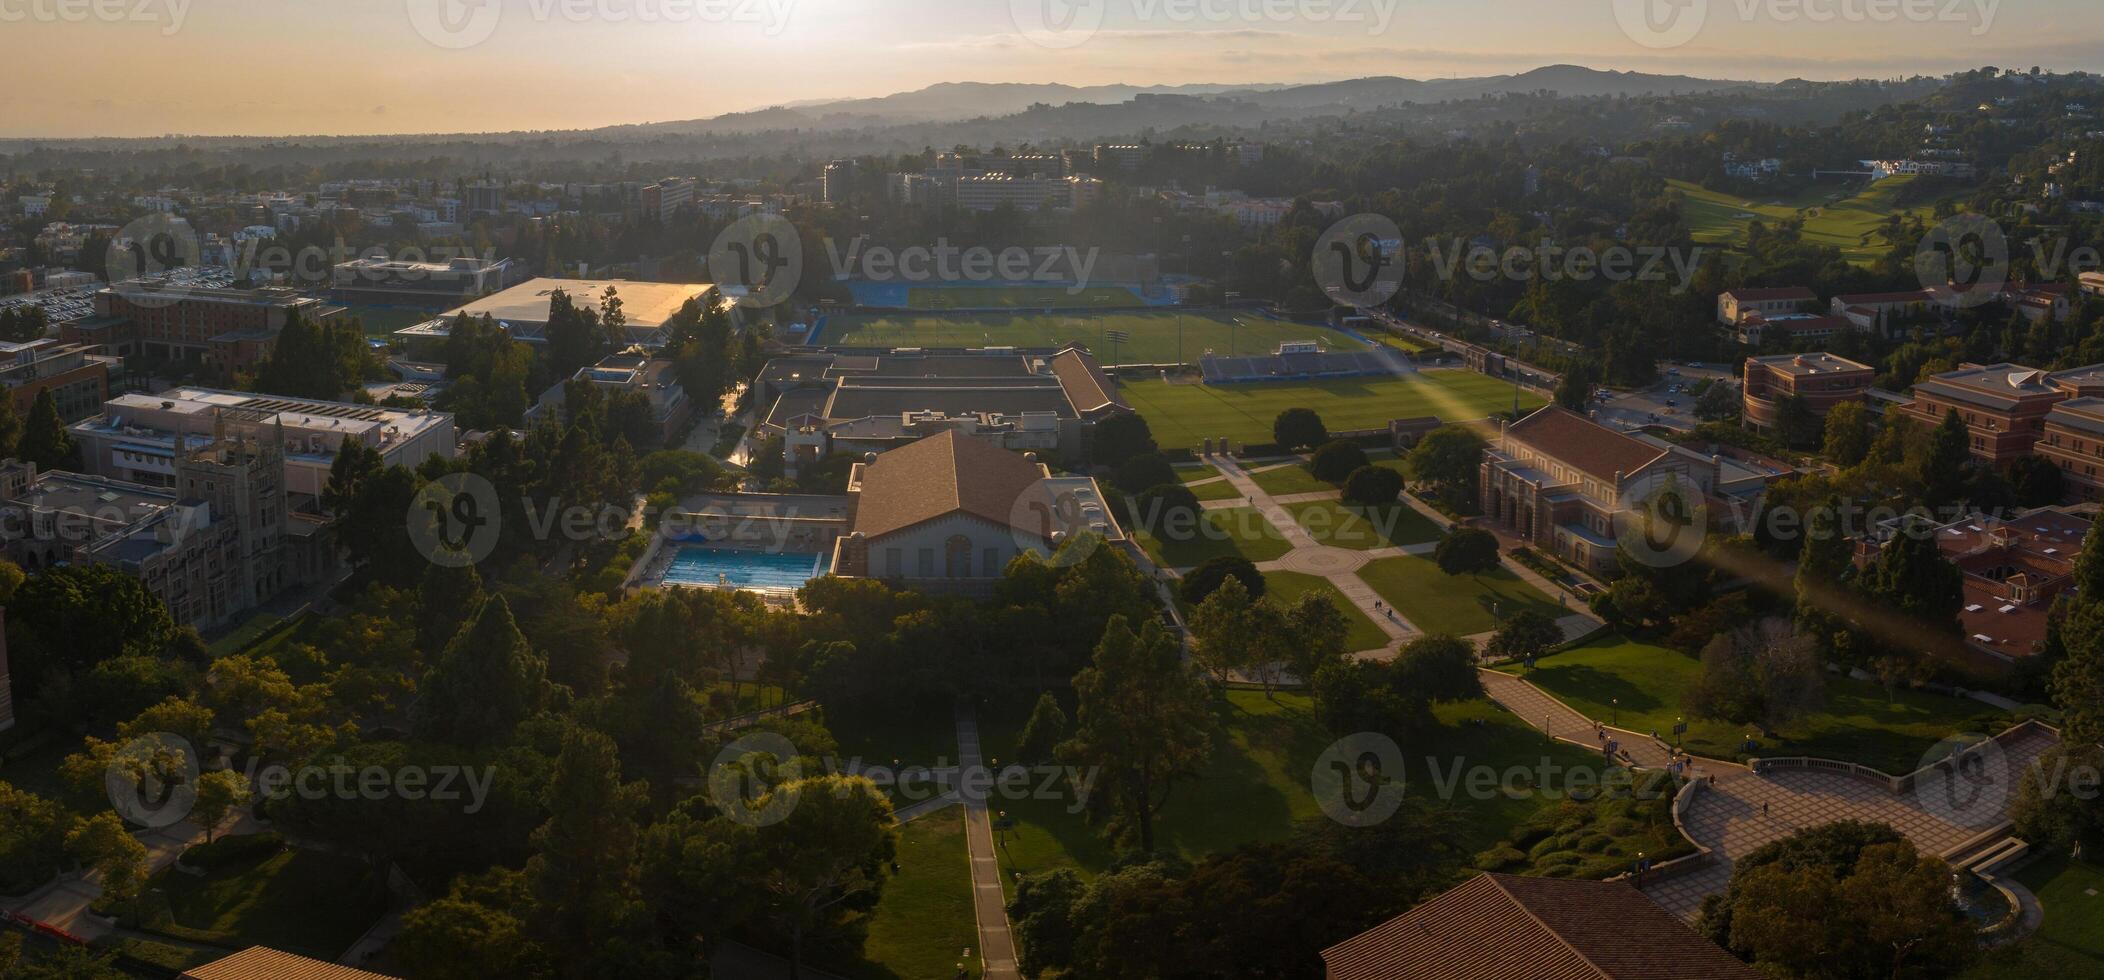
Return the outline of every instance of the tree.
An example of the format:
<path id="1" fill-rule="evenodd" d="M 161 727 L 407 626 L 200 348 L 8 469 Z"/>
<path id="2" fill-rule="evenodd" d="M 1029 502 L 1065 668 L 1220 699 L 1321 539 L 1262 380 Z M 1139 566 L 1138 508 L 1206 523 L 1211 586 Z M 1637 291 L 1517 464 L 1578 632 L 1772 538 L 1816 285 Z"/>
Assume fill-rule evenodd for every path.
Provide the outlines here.
<path id="1" fill-rule="evenodd" d="M 1702 421 L 1711 422 L 1729 421 L 1737 418 L 1742 407 L 1737 386 L 1724 381 L 1712 381 L 1697 398 L 1694 409 L 1697 418 Z"/>
<path id="2" fill-rule="evenodd" d="M 1040 695 L 1026 723 L 1016 747 L 1017 761 L 1027 765 L 1037 765 L 1052 762 L 1057 745 L 1065 739 L 1068 719 L 1053 693 L 1048 691 Z"/>
<path id="3" fill-rule="evenodd" d="M 1113 479 L 1113 484 L 1119 489 L 1129 494 L 1137 494 L 1155 486 L 1180 482 L 1179 477 L 1173 466 L 1158 453 L 1147 453 L 1132 457 L 1119 466 Z"/>
<path id="4" fill-rule="evenodd" d="M 1239 555 L 1210 558 L 1181 579 L 1178 593 L 1187 606 L 1195 607 L 1202 603 L 1229 577 L 1239 580 L 1252 598 L 1264 597 L 1268 584 L 1253 562 Z"/>
<path id="5" fill-rule="evenodd" d="M 329 513 L 340 515 L 358 498 L 367 480 L 385 468 L 384 458 L 377 449 L 372 448 L 359 439 L 345 439 L 330 466 L 330 474 L 321 498 L 322 507 Z"/>
<path id="6" fill-rule="evenodd" d="M 1822 451 L 1828 460 L 1843 468 L 1854 467 L 1869 457 L 1873 436 L 1867 404 L 1859 401 L 1845 401 L 1830 407 L 1825 421 Z"/>
<path id="7" fill-rule="evenodd" d="M 145 880 L 147 848 L 126 829 L 122 819 L 115 812 L 103 812 L 79 822 L 66 836 L 66 852 L 76 861 L 101 873 L 103 894 L 119 902 L 128 902 L 137 895 Z"/>
<path id="8" fill-rule="evenodd" d="M 1321 418 L 1314 410 L 1306 408 L 1288 408 L 1276 417 L 1273 428 L 1274 442 L 1282 449 L 1290 452 L 1311 449 L 1329 442 L 1328 431 Z"/>
<path id="9" fill-rule="evenodd" d="M 1554 620 L 1542 613 L 1531 610 L 1526 610 L 1507 618 L 1490 641 L 1487 652 L 1499 658 L 1525 661 L 1530 667 L 1537 658 L 1553 650 L 1564 642 L 1563 633 Z"/>
<path id="10" fill-rule="evenodd" d="M 1771 619 L 1713 639 L 1703 650 L 1698 682 L 1688 695 L 1687 709 L 1692 713 L 1742 724 L 1756 724 L 1770 734 L 1816 710 L 1824 703 L 1824 669 L 1817 638 L 1796 632 L 1786 620 Z"/>
<path id="11" fill-rule="evenodd" d="M 1589 361 L 1575 361 L 1568 367 L 1559 381 L 1554 393 L 1555 404 L 1567 410 L 1583 414 L 1589 410 L 1593 392 L 1600 382 L 1600 374 L 1597 365 Z"/>
<path id="12" fill-rule="evenodd" d="M 1796 449 L 1814 445 L 1822 436 L 1821 421 L 1803 396 L 1792 394 L 1778 400 L 1777 419 L 1775 429 L 1777 438 L 1786 445 Z"/>
<path id="13" fill-rule="evenodd" d="M 1141 529 L 1164 541 L 1178 542 L 1189 540 L 1197 531 L 1203 508 L 1195 493 L 1182 483 L 1169 483 L 1150 488 L 1135 498 L 1131 512 Z"/>
<path id="14" fill-rule="evenodd" d="M 565 733 L 547 792 L 548 821 L 532 834 L 533 856 L 524 868 L 535 911 L 532 927 L 555 939 L 557 948 L 579 954 L 612 937 L 635 911 L 635 860 L 638 834 L 637 815 L 648 800 L 647 785 L 622 783 L 620 760 L 613 740 L 591 729 L 572 728 Z"/>
<path id="15" fill-rule="evenodd" d="M 772 794 L 788 794 L 795 802 L 786 819 L 761 825 L 752 836 L 754 854 L 742 883 L 759 897 L 764 917 L 791 942 L 792 977 L 800 969 L 805 942 L 808 936 L 837 922 L 843 909 L 867 912 L 880 898 L 886 868 L 896 853 L 898 834 L 890 800 L 867 779 L 836 774 L 805 779 L 776 788 Z"/>
<path id="16" fill-rule="evenodd" d="M 1311 457 L 1308 470 L 1318 479 L 1334 485 L 1343 483 L 1352 473 L 1369 465 L 1369 460 L 1364 450 L 1354 444 L 1343 441 L 1333 441 L 1322 445 Z"/>
<path id="17" fill-rule="evenodd" d="M 16 411 L 12 397 L 0 398 L 0 459 L 13 458 L 18 455 L 20 440 L 24 430 L 23 421 Z"/>
<path id="18" fill-rule="evenodd" d="M 1963 574 L 1951 561 L 1945 558 L 1927 522 L 1911 520 L 1903 522 L 1897 533 L 1881 549 L 1875 562 L 1865 571 L 1864 586 L 1867 592 L 1901 613 L 1947 632 L 1956 632 L 1958 613 L 1963 604 Z"/>
<path id="19" fill-rule="evenodd" d="M 233 770 L 216 770 L 200 775 L 196 785 L 196 795 L 191 815 L 194 821 L 205 829 L 207 845 L 215 839 L 218 826 L 237 808 L 248 804 L 251 799 L 251 788 L 249 782 L 240 772 Z"/>
<path id="20" fill-rule="evenodd" d="M 73 819 L 62 805 L 0 781 L 0 894 L 27 894 L 40 887 L 60 871 L 66 854 L 66 837 Z"/>
<path id="21" fill-rule="evenodd" d="M 1440 541 L 1434 550 L 1434 561 L 1442 571 L 1451 576 L 1489 572 L 1499 566 L 1499 545 L 1494 533 L 1477 528 L 1459 528 Z"/>
<path id="22" fill-rule="evenodd" d="M 1430 485 L 1451 505 L 1472 505 L 1477 498 L 1480 469 L 1487 443 L 1473 431 L 1457 426 L 1445 426 L 1426 435 L 1408 456 L 1409 469 L 1421 483 Z"/>
<path id="23" fill-rule="evenodd" d="M 439 980 L 480 980 L 493 976 L 523 976 L 531 974 L 518 968 L 531 944 L 525 925 L 513 912 L 450 896 L 416 908 L 403 915 L 401 932 L 393 948 L 411 975 Z"/>
<path id="24" fill-rule="evenodd" d="M 1932 509 L 1963 503 L 1966 473 L 1971 462 L 1970 435 L 1966 425 L 1955 410 L 1950 410 L 1931 435 L 1917 476 L 1923 489 L 1923 502 Z"/>
<path id="25" fill-rule="evenodd" d="M 502 595 L 487 598 L 466 627 L 450 643 L 436 664 L 425 674 L 411 718 L 418 737 L 470 746 L 507 741 L 516 725 L 538 710 L 545 696 L 547 666 L 545 660 L 533 652 Z"/>
<path id="26" fill-rule="evenodd" d="M 1240 579 L 1229 576 L 1190 614 L 1189 627 L 1193 645 L 1192 662 L 1210 674 L 1221 684 L 1227 683 L 1235 672 L 1247 669 L 1253 665 L 1258 640 L 1253 609 L 1254 601 Z"/>
<path id="27" fill-rule="evenodd" d="M 1948 866 L 1932 855 L 1922 854 L 1888 825 L 1842 822 L 1810 828 L 1762 847 L 1736 862 L 1727 891 L 1706 901 L 1697 928 L 1733 952 L 1780 974 L 1814 978 L 1942 977 L 1962 973 L 1978 954 L 1978 935 L 1952 899 Z"/>
<path id="28" fill-rule="evenodd" d="M 2060 468 L 2043 456 L 2025 455 L 2011 462 L 2006 468 L 2004 475 L 2014 495 L 2016 505 L 2025 508 L 2047 506 L 2059 502 L 2063 495 L 2063 474 Z"/>
<path id="29" fill-rule="evenodd" d="M 75 465 L 75 445 L 59 412 L 50 388 L 39 392 L 25 423 L 16 450 L 20 457 L 35 464 L 39 470 L 69 469 Z"/>
<path id="30" fill-rule="evenodd" d="M 1310 591 L 1302 595 L 1285 609 L 1285 628 L 1287 632 L 1286 662 L 1293 675 L 1304 683 L 1311 681 L 1323 666 L 1344 659 L 1350 626 L 1344 612 L 1322 591 Z"/>
<path id="31" fill-rule="evenodd" d="M 1147 420 L 1137 413 L 1123 412 L 1098 422 L 1090 431 L 1090 458 L 1099 465 L 1117 467 L 1134 457 L 1158 451 Z"/>
<path id="32" fill-rule="evenodd" d="M 1394 504 L 1404 489 L 1404 481 L 1401 474 L 1391 469 L 1377 466 L 1364 466 L 1352 473 L 1344 482 L 1342 498 L 1345 502 L 1368 507 L 1379 507 Z"/>
<path id="33" fill-rule="evenodd" d="M 1142 851 L 1153 852 L 1153 818 L 1179 780 L 1198 772 L 1210 754 L 1212 718 L 1206 686 L 1186 668 L 1174 643 L 1151 616 L 1136 634 L 1123 616 L 1116 616 L 1108 624 L 1090 665 L 1074 678 L 1079 705 L 1073 734 L 1058 750 L 1059 758 L 1069 764 L 1100 767 L 1114 820 L 1107 831 L 1115 838 L 1135 840 Z"/>

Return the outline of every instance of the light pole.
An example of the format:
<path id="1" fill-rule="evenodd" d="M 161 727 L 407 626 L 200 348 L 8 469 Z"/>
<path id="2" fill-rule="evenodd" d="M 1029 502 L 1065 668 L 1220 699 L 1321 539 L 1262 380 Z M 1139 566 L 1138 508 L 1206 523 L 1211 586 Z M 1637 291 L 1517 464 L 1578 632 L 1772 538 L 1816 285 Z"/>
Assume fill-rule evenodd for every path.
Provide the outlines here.
<path id="1" fill-rule="evenodd" d="M 1618 726 L 1618 717 L 1619 699 L 1618 698 L 1611 698 L 1611 724 Z"/>

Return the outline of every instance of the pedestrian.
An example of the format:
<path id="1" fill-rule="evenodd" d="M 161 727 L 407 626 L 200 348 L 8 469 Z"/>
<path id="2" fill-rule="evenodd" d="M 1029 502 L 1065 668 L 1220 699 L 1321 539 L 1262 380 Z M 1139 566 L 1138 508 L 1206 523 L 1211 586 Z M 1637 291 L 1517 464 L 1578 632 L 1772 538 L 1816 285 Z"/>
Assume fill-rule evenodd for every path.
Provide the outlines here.
<path id="1" fill-rule="evenodd" d="M 1764 801 L 1761 806 L 1761 810 L 1763 817 L 1769 816 L 1769 803 Z"/>

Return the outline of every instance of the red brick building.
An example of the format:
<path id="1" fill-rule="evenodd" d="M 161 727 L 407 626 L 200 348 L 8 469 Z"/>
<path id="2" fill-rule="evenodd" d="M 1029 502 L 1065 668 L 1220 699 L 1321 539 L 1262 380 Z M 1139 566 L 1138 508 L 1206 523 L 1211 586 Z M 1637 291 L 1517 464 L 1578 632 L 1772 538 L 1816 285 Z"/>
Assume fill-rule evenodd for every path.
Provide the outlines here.
<path id="1" fill-rule="evenodd" d="M 1793 396 L 1802 397 L 1815 415 L 1823 418 L 1835 404 L 1862 400 L 1872 385 L 1877 371 L 1872 367 L 1827 353 L 1806 353 L 1747 358 L 1742 395 L 1744 421 L 1749 427 L 1770 432 L 1776 427 L 1782 400 Z"/>
<path id="2" fill-rule="evenodd" d="M 2047 416 L 2056 405 L 2071 398 L 2104 395 L 2104 364 L 2054 373 L 2007 363 L 1988 365 L 1969 365 L 1916 384 L 1912 401 L 1897 410 L 1930 427 L 1941 424 L 1949 411 L 1956 411 L 1969 429 L 1973 456 L 1998 466 L 2029 454 L 2045 432 Z"/>
<path id="3" fill-rule="evenodd" d="M 150 281 L 119 283 L 95 294 L 96 316 L 64 325 L 60 336 L 68 342 L 100 345 L 113 354 L 143 357 L 150 361 L 198 361 L 224 378 L 251 369 L 269 354 L 277 335 L 295 312 L 311 321 L 323 319 L 337 311 L 318 299 L 303 297 L 292 289 L 268 288 L 247 290 L 167 286 Z"/>

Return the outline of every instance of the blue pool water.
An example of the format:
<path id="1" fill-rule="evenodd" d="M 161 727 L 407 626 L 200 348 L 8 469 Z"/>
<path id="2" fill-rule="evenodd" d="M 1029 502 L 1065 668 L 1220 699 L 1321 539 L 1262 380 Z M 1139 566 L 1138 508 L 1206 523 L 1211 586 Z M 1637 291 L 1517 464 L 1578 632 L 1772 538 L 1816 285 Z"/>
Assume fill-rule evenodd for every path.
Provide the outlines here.
<path id="1" fill-rule="evenodd" d="M 717 549 L 690 545 L 679 548 L 666 570 L 663 581 L 670 584 L 773 590 L 796 590 L 820 574 L 821 555 L 806 553 L 771 554 Z"/>

